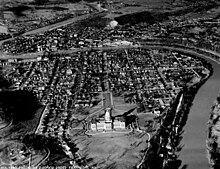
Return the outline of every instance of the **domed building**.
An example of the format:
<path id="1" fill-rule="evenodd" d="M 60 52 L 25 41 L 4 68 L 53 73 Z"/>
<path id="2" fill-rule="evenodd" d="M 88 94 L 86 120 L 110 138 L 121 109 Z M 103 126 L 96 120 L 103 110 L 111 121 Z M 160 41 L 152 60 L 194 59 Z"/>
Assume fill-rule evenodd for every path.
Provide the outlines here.
<path id="1" fill-rule="evenodd" d="M 119 23 L 115 20 L 114 20 L 110 21 L 110 22 L 108 26 L 111 28 L 115 28 L 118 24 Z"/>
<path id="2" fill-rule="evenodd" d="M 107 108 L 106 107 L 105 112 L 104 118 L 98 118 L 93 122 L 90 123 L 90 125 L 89 130 L 94 131 L 106 131 L 121 130 L 125 130 L 126 128 L 125 123 L 125 119 L 123 117 L 119 117 L 113 118 L 111 114 L 112 110 L 111 108 Z"/>

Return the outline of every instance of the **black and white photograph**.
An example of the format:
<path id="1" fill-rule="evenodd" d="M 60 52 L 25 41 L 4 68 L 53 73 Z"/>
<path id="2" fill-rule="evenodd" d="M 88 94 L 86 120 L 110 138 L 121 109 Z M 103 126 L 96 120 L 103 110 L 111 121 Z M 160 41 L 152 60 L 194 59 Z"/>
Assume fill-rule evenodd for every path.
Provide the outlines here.
<path id="1" fill-rule="evenodd" d="M 0 0 L 0 169 L 220 169 L 220 0 Z"/>

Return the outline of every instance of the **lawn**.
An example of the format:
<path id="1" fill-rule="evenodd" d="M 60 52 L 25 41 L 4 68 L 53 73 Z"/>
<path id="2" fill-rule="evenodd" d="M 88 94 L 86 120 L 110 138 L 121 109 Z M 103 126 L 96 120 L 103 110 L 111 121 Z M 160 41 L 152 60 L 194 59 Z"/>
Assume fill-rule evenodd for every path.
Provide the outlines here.
<path id="1" fill-rule="evenodd" d="M 144 151 L 147 147 L 146 140 L 148 140 L 148 135 L 141 133 L 135 132 L 137 133 L 132 134 L 128 134 L 121 136 L 108 135 L 104 135 L 100 137 L 94 137 L 80 136 L 72 138 L 72 140 L 76 143 L 78 148 L 79 148 L 79 153 L 89 161 L 88 164 L 90 166 L 97 166 L 100 168 L 102 168 L 114 166 L 115 169 L 132 168 L 136 166 L 141 160 L 144 154 Z"/>
<path id="2" fill-rule="evenodd" d="M 153 128 L 154 120 L 155 115 L 153 114 L 147 114 L 141 113 L 143 114 L 138 114 L 138 121 L 140 128 L 140 129 L 145 130 L 147 130 Z"/>

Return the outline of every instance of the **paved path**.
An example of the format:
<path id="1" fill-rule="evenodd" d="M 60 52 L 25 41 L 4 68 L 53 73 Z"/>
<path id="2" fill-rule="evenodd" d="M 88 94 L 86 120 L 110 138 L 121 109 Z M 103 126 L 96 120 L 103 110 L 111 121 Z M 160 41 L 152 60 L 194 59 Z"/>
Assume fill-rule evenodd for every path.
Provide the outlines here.
<path id="1" fill-rule="evenodd" d="M 48 110 L 47 109 L 48 104 L 46 104 L 44 108 L 42 114 L 41 112 L 41 117 L 39 121 L 39 123 L 35 131 L 35 134 L 37 134 L 42 125 L 43 120 L 45 115 Z"/>
<path id="2" fill-rule="evenodd" d="M 136 167 L 138 169 L 139 169 L 141 165 L 145 162 L 146 154 L 147 156 L 148 151 L 146 151 L 144 156 L 143 157 L 141 161 Z M 145 133 L 148 135 L 147 145 L 148 143 L 148 147 L 149 149 L 151 136 L 149 133 Z"/>
<path id="3" fill-rule="evenodd" d="M 93 113 L 88 115 L 85 120 L 87 121 L 90 117 L 102 111 L 104 111 L 104 108 L 101 108 L 99 109 Z"/>
<path id="4" fill-rule="evenodd" d="M 47 147 L 46 152 L 47 150 L 47 155 L 37 164 L 34 166 L 37 168 L 45 161 L 47 160 L 50 155 L 50 151 Z M 33 167 L 32 165 L 31 167 Z"/>

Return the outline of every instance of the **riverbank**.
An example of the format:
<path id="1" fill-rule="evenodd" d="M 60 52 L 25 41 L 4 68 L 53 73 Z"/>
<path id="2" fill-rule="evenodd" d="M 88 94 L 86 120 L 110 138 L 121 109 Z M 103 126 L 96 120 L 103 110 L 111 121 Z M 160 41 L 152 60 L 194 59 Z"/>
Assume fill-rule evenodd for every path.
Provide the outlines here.
<path id="1" fill-rule="evenodd" d="M 218 147 L 216 143 L 220 144 L 220 140 L 216 141 L 216 137 L 211 134 L 213 130 L 218 131 L 218 125 L 213 127 L 213 119 L 209 117 L 207 112 L 210 112 L 210 107 L 213 105 L 211 113 L 214 106 L 211 100 L 214 100 L 216 95 L 219 91 L 220 78 L 219 75 L 220 70 L 219 65 L 219 53 L 218 53 L 204 49 L 197 48 L 191 46 L 190 49 L 196 51 L 200 54 L 205 56 L 201 56 L 210 62 L 213 66 L 214 70 L 213 75 L 201 88 L 195 98 L 192 109 L 190 110 L 189 119 L 187 122 L 183 136 L 182 144 L 184 144 L 184 147 L 180 154 L 180 159 L 184 161 L 184 166 L 190 169 L 198 168 L 202 168 L 207 169 L 209 165 L 213 168 L 219 168 L 219 163 L 220 159 L 219 156 L 220 156 Z M 210 119 L 208 125 L 208 131 L 205 125 L 209 118 Z M 173 47 L 182 47 L 182 44 L 177 44 Z M 208 157 L 209 164 L 207 164 L 206 160 Z M 172 47 L 172 44 L 168 45 Z M 188 48 L 187 46 L 182 48 Z M 209 133 L 207 137 L 207 132 Z M 202 140 L 207 140 L 205 141 Z"/>
<path id="2" fill-rule="evenodd" d="M 201 58 L 203 62 L 203 66 L 205 66 L 208 70 L 206 75 L 203 76 L 199 82 L 185 88 L 179 94 L 176 98 L 170 109 L 166 114 L 165 118 L 162 121 L 161 126 L 157 133 L 151 140 L 151 145 L 149 149 L 148 148 L 148 153 L 145 159 L 145 163 L 139 168 L 146 168 L 150 169 L 161 168 L 172 169 L 170 168 L 176 169 L 181 166 L 182 160 L 178 158 L 178 154 L 177 153 L 181 150 L 183 146 L 181 141 L 183 137 L 183 129 L 186 124 L 190 110 L 193 104 L 193 100 L 199 89 L 207 80 L 211 76 L 213 72 L 212 66 L 206 60 Z M 177 109 L 179 102 L 181 102 L 180 109 Z M 194 55 L 189 51 L 190 56 Z M 196 55 L 193 57 L 197 57 Z M 183 52 L 186 53 L 188 52 Z"/>
<path id="3" fill-rule="evenodd" d="M 211 168 L 216 169 L 220 167 L 220 94 L 215 101 L 211 109 L 208 124 L 208 131 L 206 143 L 209 162 Z"/>

